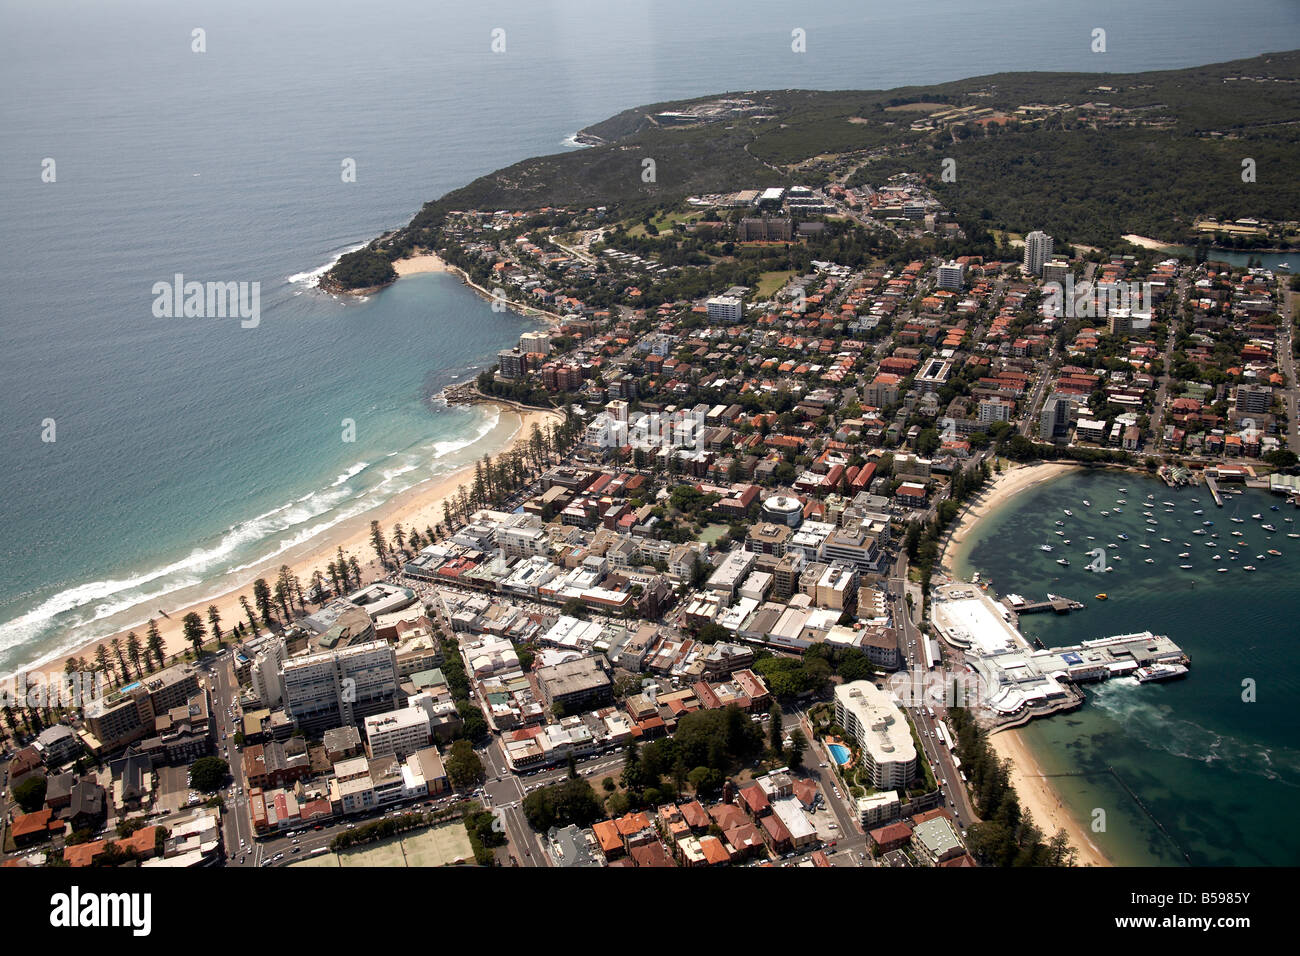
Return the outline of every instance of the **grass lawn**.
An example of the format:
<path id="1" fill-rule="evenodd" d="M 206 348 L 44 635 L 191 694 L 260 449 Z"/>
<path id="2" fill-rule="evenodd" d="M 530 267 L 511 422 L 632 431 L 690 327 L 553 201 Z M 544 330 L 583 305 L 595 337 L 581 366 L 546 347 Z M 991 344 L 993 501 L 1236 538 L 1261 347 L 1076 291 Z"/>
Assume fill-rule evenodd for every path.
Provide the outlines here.
<path id="1" fill-rule="evenodd" d="M 792 278 L 798 273 L 794 270 L 765 272 L 761 274 L 756 289 L 756 295 L 758 300 L 770 298 Z"/>
<path id="2" fill-rule="evenodd" d="M 714 523 L 705 526 L 699 535 L 697 540 L 704 542 L 712 546 L 728 531 L 729 526 L 724 524 Z"/>

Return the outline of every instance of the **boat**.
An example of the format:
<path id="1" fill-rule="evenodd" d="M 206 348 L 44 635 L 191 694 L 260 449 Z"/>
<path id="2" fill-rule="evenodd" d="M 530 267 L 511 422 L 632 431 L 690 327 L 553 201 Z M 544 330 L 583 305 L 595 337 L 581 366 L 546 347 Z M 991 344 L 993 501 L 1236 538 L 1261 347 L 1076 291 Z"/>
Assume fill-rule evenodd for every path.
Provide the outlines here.
<path id="1" fill-rule="evenodd" d="M 1127 493 L 1127 489 L 1123 487 L 1118 488 L 1119 493 L 1123 494 Z"/>
<path id="2" fill-rule="evenodd" d="M 1059 558 L 1056 563 L 1063 566 L 1067 566 L 1071 563 L 1065 558 Z"/>
<path id="3" fill-rule="evenodd" d="M 1088 540 L 1096 540 L 1095 536 L 1089 535 L 1085 537 Z"/>
<path id="4" fill-rule="evenodd" d="M 1182 564 L 1179 568 L 1186 569 L 1192 569 L 1194 565 L 1188 564 Z"/>
<path id="5" fill-rule="evenodd" d="M 1274 511 L 1278 511 L 1280 510 L 1279 506 L 1273 505 L 1274 506 L 1270 506 L 1270 510 Z"/>
<path id="6" fill-rule="evenodd" d="M 1257 520 L 1262 520 L 1262 513 L 1256 513 L 1251 515 L 1251 518 Z"/>
<path id="7" fill-rule="evenodd" d="M 1110 515 L 1110 511 L 1103 511 L 1099 513 L 1104 517 L 1106 517 Z"/>
<path id="8" fill-rule="evenodd" d="M 1286 537 L 1294 539 L 1296 538 L 1300 538 L 1300 533 L 1288 533 Z"/>
<path id="9" fill-rule="evenodd" d="M 1212 556 L 1212 560 L 1221 560 L 1221 556 L 1220 554 L 1216 554 Z"/>
<path id="10" fill-rule="evenodd" d="M 1145 517 L 1149 517 L 1147 518 L 1153 517 L 1153 512 L 1148 511 L 1144 511 L 1143 513 Z"/>
<path id="11" fill-rule="evenodd" d="M 1045 544 L 1040 545 L 1039 550 L 1045 552 L 1049 552 L 1053 551 L 1053 547 L 1049 544 L 1043 543 Z"/>
<path id="12" fill-rule="evenodd" d="M 1243 570 L 1250 572 L 1254 572 L 1256 569 L 1253 565 L 1244 566 Z"/>
<path id="13" fill-rule="evenodd" d="M 1274 556 L 1281 556 L 1281 552 L 1275 549 L 1269 549 L 1267 553 Z"/>
<path id="14" fill-rule="evenodd" d="M 1204 535 L 1208 533 L 1203 529 L 1197 529 L 1192 532 L 1193 535 Z"/>
<path id="15" fill-rule="evenodd" d="M 1256 557 L 1257 560 L 1265 560 L 1265 555 L 1259 553 Z"/>
<path id="16" fill-rule="evenodd" d="M 1147 519 L 1146 523 L 1150 525 L 1155 526 L 1159 523 L 1154 519 Z"/>
<path id="17" fill-rule="evenodd" d="M 1108 596 L 1105 592 L 1095 594 L 1095 599 L 1104 601 L 1108 599 Z"/>
<path id="18" fill-rule="evenodd" d="M 1071 543 L 1070 539 L 1066 538 L 1065 540 L 1064 538 L 1062 543 L 1067 545 Z"/>
<path id="19" fill-rule="evenodd" d="M 1209 526 L 1213 526 L 1214 522 L 1211 520 L 1206 520 L 1202 522 L 1202 525 L 1207 527 Z"/>
<path id="20" fill-rule="evenodd" d="M 1244 523 L 1244 519 L 1236 517 L 1232 517 L 1230 520 L 1234 523 Z"/>
<path id="21" fill-rule="evenodd" d="M 1112 542 L 1107 545 L 1108 548 L 1113 549 L 1117 549 L 1118 545 L 1117 544 Z"/>
<path id="22" fill-rule="evenodd" d="M 1148 559 L 1145 559 L 1145 563 L 1151 564 L 1155 564 L 1154 559 L 1150 558 L 1146 558 Z"/>
<path id="23" fill-rule="evenodd" d="M 1064 527 L 1064 522 L 1059 520 L 1058 520 L 1053 523 L 1058 527 Z"/>
<path id="24" fill-rule="evenodd" d="M 1292 523 L 1293 521 L 1294 520 L 1290 517 L 1284 517 L 1283 520 L 1288 523 Z"/>
<path id="25" fill-rule="evenodd" d="M 1271 524 L 1264 524 L 1261 525 L 1262 529 L 1270 532 L 1276 532 L 1276 527 Z"/>
<path id="26" fill-rule="evenodd" d="M 1139 545 L 1140 548 L 1148 550 L 1151 549 L 1151 545 L 1144 543 L 1143 543 Z"/>
<path id="27" fill-rule="evenodd" d="M 1086 499 L 1084 499 L 1082 503 L 1086 507 L 1090 507 L 1091 505 L 1090 501 Z"/>
<path id="28" fill-rule="evenodd" d="M 1225 567 L 1221 567 L 1216 569 L 1217 573 L 1225 573 L 1229 570 Z"/>
<path id="29" fill-rule="evenodd" d="M 1184 665 L 1176 663 L 1158 663 L 1152 665 L 1140 667 L 1134 671 L 1134 676 L 1138 683 L 1146 683 L 1176 679 L 1186 676 L 1189 669 Z"/>
<path id="30" fill-rule="evenodd" d="M 1233 530 L 1230 534 L 1236 537 L 1243 537 L 1243 532 Z"/>
<path id="31" fill-rule="evenodd" d="M 1067 509 L 1063 509 L 1063 513 L 1067 516 L 1073 516 L 1073 512 Z"/>
<path id="32" fill-rule="evenodd" d="M 1116 504 L 1125 504 L 1127 503 L 1126 499 L 1116 499 Z"/>
<path id="33" fill-rule="evenodd" d="M 1203 509 L 1196 509 L 1193 513 L 1195 515 L 1199 515 L 1197 516 L 1204 514 L 1204 513 Z"/>
<path id="34" fill-rule="evenodd" d="M 1117 514 L 1122 513 L 1122 509 L 1118 507 L 1116 507 L 1112 510 Z"/>
<path id="35" fill-rule="evenodd" d="M 1058 530 L 1053 533 L 1063 537 L 1065 532 Z"/>
<path id="36" fill-rule="evenodd" d="M 1165 501 L 1161 502 L 1166 506 L 1171 508 L 1175 507 L 1175 503 L 1171 501 Z"/>
<path id="37" fill-rule="evenodd" d="M 1120 540 L 1129 540 L 1129 536 L 1125 533 L 1119 533 L 1116 537 Z"/>
<path id="38" fill-rule="evenodd" d="M 1170 539 L 1166 537 L 1161 537 L 1160 540 L 1164 543 L 1171 543 L 1171 539 Z"/>
<path id="39" fill-rule="evenodd" d="M 1183 552 L 1178 555 L 1179 558 L 1189 558 L 1190 556 L 1190 552 Z"/>

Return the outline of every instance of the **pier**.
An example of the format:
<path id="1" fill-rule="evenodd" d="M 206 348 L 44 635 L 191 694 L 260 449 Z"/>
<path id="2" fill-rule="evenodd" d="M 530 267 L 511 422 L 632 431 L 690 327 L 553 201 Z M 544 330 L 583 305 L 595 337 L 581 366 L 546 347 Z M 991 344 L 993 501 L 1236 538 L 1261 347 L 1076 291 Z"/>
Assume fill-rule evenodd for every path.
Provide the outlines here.
<path id="1" fill-rule="evenodd" d="M 1223 502 L 1218 487 L 1216 479 L 1208 474 L 1206 474 L 1205 479 L 1207 487 L 1211 494 L 1217 507 L 1223 507 Z"/>
<path id="2" fill-rule="evenodd" d="M 1019 615 L 1051 611 L 1058 614 L 1066 614 L 1073 610 L 1081 610 L 1086 606 L 1082 603 L 1059 595 L 1049 594 L 1046 600 L 1035 602 L 1028 602 L 1018 595 L 1006 595 L 1003 600 L 1004 605 Z"/>

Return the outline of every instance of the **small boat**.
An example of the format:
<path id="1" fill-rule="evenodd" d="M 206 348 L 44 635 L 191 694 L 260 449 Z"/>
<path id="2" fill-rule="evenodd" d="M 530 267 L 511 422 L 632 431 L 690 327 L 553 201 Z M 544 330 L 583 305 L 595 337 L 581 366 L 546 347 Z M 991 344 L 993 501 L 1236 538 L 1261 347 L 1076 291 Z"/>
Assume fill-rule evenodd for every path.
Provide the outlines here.
<path id="1" fill-rule="evenodd" d="M 1148 511 L 1144 511 L 1143 513 L 1145 517 L 1153 517 L 1153 512 Z"/>
<path id="2" fill-rule="evenodd" d="M 1288 533 L 1287 536 L 1289 538 L 1300 538 L 1300 533 Z"/>
<path id="3" fill-rule="evenodd" d="M 1058 530 L 1053 533 L 1063 537 L 1065 532 Z"/>
<path id="4" fill-rule="evenodd" d="M 1164 543 L 1171 543 L 1171 539 L 1170 539 L 1166 537 L 1161 537 L 1160 540 Z"/>
<path id="5" fill-rule="evenodd" d="M 1166 506 L 1171 508 L 1175 507 L 1175 503 L 1170 501 L 1165 501 L 1161 502 Z"/>
<path id="6" fill-rule="evenodd" d="M 1244 519 L 1236 517 L 1232 517 L 1230 520 L 1234 523 L 1238 523 L 1239 524 L 1244 523 Z"/>
<path id="7" fill-rule="evenodd" d="M 1183 564 L 1179 566 L 1182 569 L 1192 569 L 1194 565 L 1188 564 Z"/>
<path id="8" fill-rule="evenodd" d="M 1089 535 L 1085 537 L 1088 540 L 1096 540 L 1095 536 Z"/>
<path id="9" fill-rule="evenodd" d="M 1193 535 L 1204 535 L 1208 533 L 1203 529 L 1197 529 L 1192 532 Z"/>
<path id="10" fill-rule="evenodd" d="M 1108 599 L 1108 594 L 1103 592 L 1095 595 L 1095 599 L 1104 601 Z"/>
<path id="11" fill-rule="evenodd" d="M 1262 513 L 1256 513 L 1251 515 L 1251 518 L 1257 520 L 1262 520 Z"/>
<path id="12" fill-rule="evenodd" d="M 1121 505 L 1127 503 L 1126 499 L 1117 499 L 1116 503 Z"/>
<path id="13" fill-rule="evenodd" d="M 1184 559 L 1190 557 L 1190 552 L 1183 552 L 1177 556 Z"/>
<path id="14" fill-rule="evenodd" d="M 1055 526 L 1060 527 L 1064 527 L 1064 522 L 1059 520 L 1058 520 L 1054 522 Z"/>
<path id="15" fill-rule="evenodd" d="M 1213 526 L 1214 522 L 1211 520 L 1206 520 L 1202 522 L 1202 526 Z"/>
<path id="16" fill-rule="evenodd" d="M 1291 517 L 1284 517 L 1284 522 L 1291 523 L 1294 521 Z"/>
<path id="17" fill-rule="evenodd" d="M 1230 549 L 1229 548 L 1228 553 L 1231 555 L 1235 555 L 1239 554 L 1238 550 Z"/>
<path id="18" fill-rule="evenodd" d="M 1257 560 L 1265 560 L 1265 555 L 1259 553 L 1256 557 Z"/>
<path id="19" fill-rule="evenodd" d="M 1064 538 L 1062 543 L 1067 545 L 1071 543 L 1070 539 L 1066 538 L 1065 540 Z"/>
<path id="20" fill-rule="evenodd" d="M 1108 517 L 1111 513 L 1108 511 L 1103 511 L 1099 513 L 1104 517 Z"/>
<path id="21" fill-rule="evenodd" d="M 1063 509 L 1063 513 L 1067 516 L 1073 516 L 1073 512 L 1067 509 Z"/>
<path id="22" fill-rule="evenodd" d="M 1277 530 L 1276 527 L 1271 524 L 1261 524 L 1262 529 L 1270 532 L 1274 532 Z"/>
<path id="23" fill-rule="evenodd" d="M 1278 511 L 1280 510 L 1279 506 L 1273 505 L 1274 506 L 1270 506 L 1270 510 L 1274 511 Z"/>
<path id="24" fill-rule="evenodd" d="M 1133 673 L 1135 680 L 1140 684 L 1181 678 L 1187 675 L 1188 669 L 1185 665 L 1173 663 L 1159 663 L 1137 668 Z"/>
<path id="25" fill-rule="evenodd" d="M 1193 513 L 1195 515 L 1199 515 L 1197 516 L 1204 514 L 1204 513 L 1203 509 L 1196 509 Z"/>
<path id="26" fill-rule="evenodd" d="M 1116 537 L 1120 540 L 1129 540 L 1129 536 L 1125 533 L 1119 533 Z"/>
<path id="27" fill-rule="evenodd" d="M 1230 534 L 1236 537 L 1243 537 L 1243 532 L 1233 530 Z"/>
<path id="28" fill-rule="evenodd" d="M 1146 519 L 1146 523 L 1153 526 L 1157 526 L 1158 522 L 1154 519 Z"/>
<path id="29" fill-rule="evenodd" d="M 1274 556 L 1281 556 L 1281 552 L 1277 550 L 1273 549 L 1269 549 L 1267 553 Z"/>
<path id="30" fill-rule="evenodd" d="M 1151 548 L 1150 544 L 1143 543 L 1138 546 L 1142 549 L 1146 549 L 1147 550 L 1151 549 Z"/>
<path id="31" fill-rule="evenodd" d="M 1116 507 L 1112 510 L 1117 514 L 1122 513 L 1122 509 L 1118 507 Z"/>
<path id="32" fill-rule="evenodd" d="M 1039 550 L 1045 552 L 1050 552 L 1054 550 L 1050 544 L 1044 544 L 1040 545 Z"/>
<path id="33" fill-rule="evenodd" d="M 1117 549 L 1118 545 L 1112 542 L 1107 545 L 1108 548 L 1113 549 Z"/>
<path id="34" fill-rule="evenodd" d="M 1067 566 L 1071 563 L 1065 558 L 1058 558 L 1056 563 L 1063 566 Z"/>
<path id="35" fill-rule="evenodd" d="M 1225 573 L 1229 570 L 1225 567 L 1221 567 L 1216 569 L 1217 573 Z"/>
<path id="36" fill-rule="evenodd" d="M 1257 570 L 1254 566 L 1248 565 L 1244 566 L 1243 570 L 1250 572 Z"/>
<path id="37" fill-rule="evenodd" d="M 1119 493 L 1123 494 L 1127 493 L 1127 489 L 1123 487 L 1118 488 Z"/>
<path id="38" fill-rule="evenodd" d="M 1084 499 L 1082 503 L 1086 507 L 1090 507 L 1091 505 L 1090 501 L 1086 499 Z"/>
<path id="39" fill-rule="evenodd" d="M 1146 558 L 1148 559 L 1145 559 L 1145 563 L 1151 564 L 1155 564 L 1154 559 L 1150 558 Z"/>

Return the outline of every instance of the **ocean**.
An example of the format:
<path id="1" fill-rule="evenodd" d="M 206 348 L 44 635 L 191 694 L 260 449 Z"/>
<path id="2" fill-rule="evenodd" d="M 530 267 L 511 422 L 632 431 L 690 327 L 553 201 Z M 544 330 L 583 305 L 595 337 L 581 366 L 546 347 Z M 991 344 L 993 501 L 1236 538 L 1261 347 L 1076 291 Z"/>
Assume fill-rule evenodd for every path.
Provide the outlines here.
<path id="1" fill-rule="evenodd" d="M 1167 635 L 1189 653 L 1190 675 L 1176 682 L 1140 685 L 1128 677 L 1085 686 L 1087 702 L 1077 711 L 1033 722 L 1021 732 L 1068 809 L 1085 827 L 1102 818 L 1106 828 L 1091 835 L 1103 852 L 1118 865 L 1290 865 L 1300 858 L 1300 832 L 1289 817 L 1300 786 L 1300 756 L 1292 707 L 1300 688 L 1295 657 L 1295 609 L 1300 601 L 1300 537 L 1300 510 L 1261 490 L 1245 490 L 1216 507 L 1205 487 L 1173 489 L 1144 476 L 1079 469 L 1015 496 L 978 524 L 952 554 L 953 572 L 967 579 L 977 570 L 998 597 L 1012 592 L 1037 600 L 1052 592 L 1086 603 L 1085 609 L 1063 616 L 1045 614 L 1022 617 L 1022 632 L 1051 646 L 1146 630 Z M 1109 573 L 1088 571 L 1096 547 L 1106 551 Z M 1067 568 L 1055 564 L 1062 555 L 1072 562 Z"/>
<path id="2" fill-rule="evenodd" d="M 6 267 L 0 274 L 0 489 L 0 675 L 220 588 L 244 569 L 473 456 L 471 441 L 494 427 L 487 410 L 447 409 L 429 400 L 439 388 L 489 363 L 528 323 L 493 312 L 449 275 L 414 276 L 362 301 L 336 299 L 309 289 L 312 278 L 343 252 L 407 221 L 423 203 L 484 173 L 529 156 L 569 149 L 574 131 L 631 106 L 712 92 L 778 87 L 877 88 L 937 82 L 1006 69 L 1126 70 L 1172 68 L 1242 57 L 1294 44 L 1300 12 L 1290 0 L 1249 0 L 1234 7 L 1231 32 L 1222 29 L 1223 5 L 1202 0 L 1109 3 L 1058 11 L 1024 0 L 972 4 L 959 0 L 868 7 L 848 0 L 798 10 L 774 1 L 594 5 L 582 0 L 451 5 L 399 0 L 379 5 L 238 0 L 218 5 L 152 0 L 115 4 L 71 0 L 34 5 L 5 2 L 0 40 L 0 196 Z M 157 317 L 153 287 L 180 274 L 188 281 L 260 283 L 260 321 Z M 1089 50 L 1093 27 L 1108 29 L 1108 53 Z M 806 30 L 807 53 L 790 52 L 794 28 Z M 343 419 L 356 421 L 355 442 L 342 442 Z M 492 30 L 504 30 L 505 52 L 492 53 Z M 355 162 L 356 182 L 342 181 L 346 160 Z"/>

